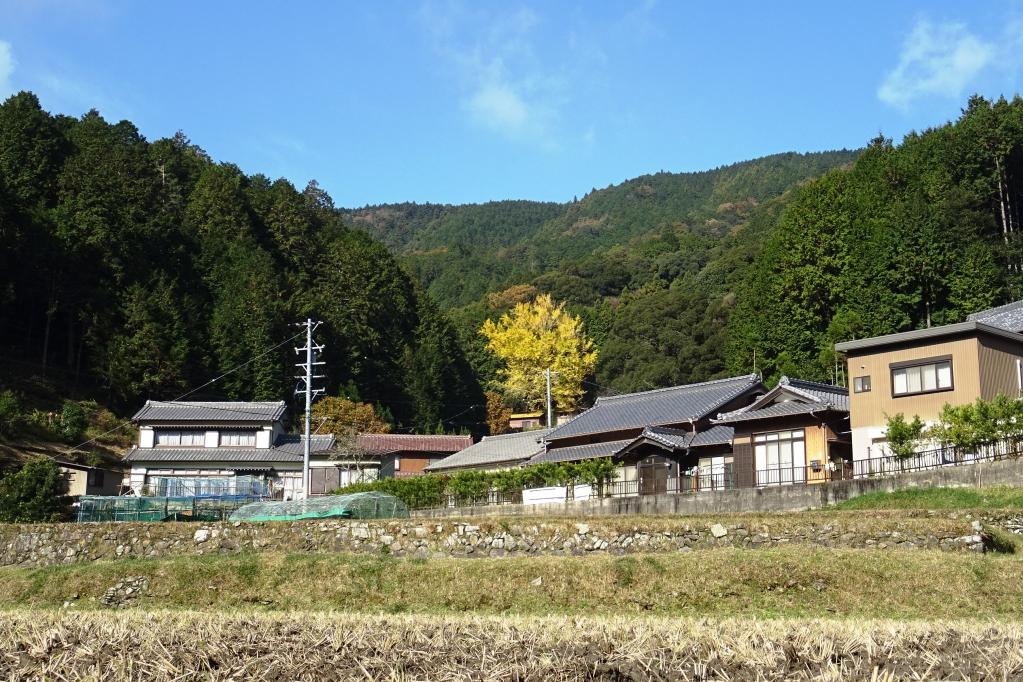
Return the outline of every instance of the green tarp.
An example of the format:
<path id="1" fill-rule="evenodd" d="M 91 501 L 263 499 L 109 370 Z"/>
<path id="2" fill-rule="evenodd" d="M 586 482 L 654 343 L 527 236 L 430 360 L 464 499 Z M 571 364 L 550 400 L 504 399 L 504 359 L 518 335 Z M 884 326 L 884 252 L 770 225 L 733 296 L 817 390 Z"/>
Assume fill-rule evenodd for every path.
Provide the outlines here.
<path id="1" fill-rule="evenodd" d="M 399 498 L 385 493 L 375 492 L 361 492 L 345 495 L 323 496 L 300 501 L 278 502 L 256 502 L 240 507 L 231 514 L 230 521 L 288 521 L 331 518 L 373 519 L 396 518 L 409 518 L 408 507 Z"/>

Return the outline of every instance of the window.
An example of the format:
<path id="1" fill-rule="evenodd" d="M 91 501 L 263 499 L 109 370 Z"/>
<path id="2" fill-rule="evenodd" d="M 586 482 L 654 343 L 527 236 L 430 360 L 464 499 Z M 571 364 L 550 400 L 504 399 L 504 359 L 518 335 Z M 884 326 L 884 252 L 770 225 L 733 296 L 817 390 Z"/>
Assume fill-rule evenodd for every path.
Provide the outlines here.
<path id="1" fill-rule="evenodd" d="M 156 431 L 156 438 L 155 443 L 159 446 L 201 446 L 205 444 L 205 431 Z"/>
<path id="2" fill-rule="evenodd" d="M 256 437 L 255 432 L 249 431 L 229 431 L 220 433 L 220 446 L 255 446 Z"/>
<path id="3" fill-rule="evenodd" d="M 870 376 L 861 376 L 859 377 L 855 377 L 853 381 L 854 389 L 855 393 L 871 392 L 871 380 Z"/>
<path id="4" fill-rule="evenodd" d="M 104 471 L 99 469 L 93 469 L 88 471 L 87 481 L 87 485 L 91 487 L 102 487 L 104 484 Z"/>
<path id="5" fill-rule="evenodd" d="M 805 481 L 805 434 L 803 429 L 754 435 L 754 449 L 757 481 L 758 485 L 782 485 Z"/>
<path id="6" fill-rule="evenodd" d="M 902 396 L 941 391 L 952 390 L 953 386 L 951 357 L 936 360 L 920 362 L 912 364 L 891 365 L 892 389 L 893 396 Z"/>

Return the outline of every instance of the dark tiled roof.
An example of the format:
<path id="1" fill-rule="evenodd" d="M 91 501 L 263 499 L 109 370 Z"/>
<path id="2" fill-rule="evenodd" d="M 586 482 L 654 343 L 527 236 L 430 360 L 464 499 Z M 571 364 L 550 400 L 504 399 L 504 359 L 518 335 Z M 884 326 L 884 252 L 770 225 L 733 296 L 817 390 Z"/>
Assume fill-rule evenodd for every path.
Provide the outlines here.
<path id="1" fill-rule="evenodd" d="M 734 434 L 734 428 L 729 426 L 720 425 L 716 425 L 708 429 L 697 434 L 690 443 L 690 448 L 695 448 L 712 445 L 731 444 Z"/>
<path id="2" fill-rule="evenodd" d="M 304 448 L 303 437 L 300 435 L 286 435 L 279 436 L 273 447 L 281 451 L 295 453 L 301 456 L 304 455 Z M 335 441 L 335 437 L 329 433 L 325 435 L 312 435 L 310 439 L 310 452 L 315 453 L 325 451 L 333 448 Z"/>
<path id="3" fill-rule="evenodd" d="M 612 456 L 625 446 L 631 443 L 633 439 L 621 440 L 551 449 L 546 452 L 541 452 L 530 459 L 526 464 L 536 464 L 544 462 L 558 462 L 575 461 Z"/>
<path id="4" fill-rule="evenodd" d="M 967 321 L 977 321 L 1016 333 L 1023 332 L 1023 300 L 1021 300 L 969 315 Z"/>
<path id="5" fill-rule="evenodd" d="M 132 417 L 135 422 L 225 422 L 270 423 L 280 419 L 286 409 L 285 402 L 237 402 L 149 401 Z"/>
<path id="6" fill-rule="evenodd" d="M 303 437 L 296 435 L 281 435 L 272 448 L 226 447 L 193 447 L 171 448 L 166 447 L 144 448 L 134 448 L 124 457 L 127 462 L 302 462 L 304 457 Z M 322 453 L 330 450 L 334 444 L 334 435 L 314 435 L 311 439 L 311 453 Z"/>
<path id="7" fill-rule="evenodd" d="M 407 434 L 360 434 L 357 438 L 357 448 L 362 451 L 379 455 L 397 452 L 429 452 L 454 453 L 462 450 L 472 445 L 472 437 L 467 435 L 429 435 Z"/>
<path id="8" fill-rule="evenodd" d="M 723 405 L 744 393 L 762 384 L 759 376 L 755 374 L 637 393 L 599 398 L 594 406 L 565 424 L 554 429 L 548 436 L 548 441 L 588 434 L 604 433 L 660 425 L 679 424 L 713 415 Z"/>
<path id="9" fill-rule="evenodd" d="M 125 462 L 179 462 L 183 463 L 202 462 L 300 462 L 304 459 L 302 453 L 295 453 L 273 448 L 250 448 L 228 447 L 206 448 L 133 448 L 125 458 Z"/>
<path id="10" fill-rule="evenodd" d="M 754 410 L 729 413 L 720 417 L 716 422 L 723 424 L 802 414 L 833 412 L 847 412 L 848 408 L 839 408 L 829 403 L 786 401 L 784 402 L 776 403 Z"/>
<path id="11" fill-rule="evenodd" d="M 731 444 L 734 433 L 734 429 L 730 426 L 716 425 L 693 436 L 689 431 L 659 427 L 648 427 L 636 438 L 628 442 L 629 447 L 644 440 L 651 440 L 671 451 L 678 451 L 714 445 Z"/>
<path id="12" fill-rule="evenodd" d="M 516 463 L 529 459 L 543 450 L 543 445 L 536 441 L 546 435 L 550 430 L 544 429 L 484 437 L 481 441 L 425 468 L 430 471 L 438 471 L 456 468 L 493 465 L 504 463 Z"/>
<path id="13" fill-rule="evenodd" d="M 718 423 L 731 423 L 823 411 L 849 412 L 848 389 L 844 387 L 790 378 L 783 376 L 776 387 L 749 406 L 727 413 L 720 414 L 714 421 Z"/>

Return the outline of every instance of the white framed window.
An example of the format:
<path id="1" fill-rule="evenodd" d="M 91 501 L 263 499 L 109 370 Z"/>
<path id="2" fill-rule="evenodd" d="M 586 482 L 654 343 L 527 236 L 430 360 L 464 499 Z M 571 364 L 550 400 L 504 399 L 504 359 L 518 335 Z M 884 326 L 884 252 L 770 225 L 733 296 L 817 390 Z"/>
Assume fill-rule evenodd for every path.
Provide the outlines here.
<path id="1" fill-rule="evenodd" d="M 757 481 L 758 485 L 784 485 L 805 481 L 805 432 L 802 428 L 796 430 L 767 433 L 754 435 L 754 451 Z"/>
<path id="2" fill-rule="evenodd" d="M 891 367 L 892 393 L 895 397 L 942 391 L 953 390 L 953 384 L 952 363 L 951 358 L 944 358 L 939 360 L 929 361 L 907 365 L 895 365 Z"/>
<path id="3" fill-rule="evenodd" d="M 256 435 L 254 431 L 222 431 L 220 434 L 220 446 L 246 446 L 255 447 Z"/>
<path id="4" fill-rule="evenodd" d="M 205 431 L 157 430 L 155 434 L 155 444 L 158 446 L 201 446 L 205 444 Z"/>

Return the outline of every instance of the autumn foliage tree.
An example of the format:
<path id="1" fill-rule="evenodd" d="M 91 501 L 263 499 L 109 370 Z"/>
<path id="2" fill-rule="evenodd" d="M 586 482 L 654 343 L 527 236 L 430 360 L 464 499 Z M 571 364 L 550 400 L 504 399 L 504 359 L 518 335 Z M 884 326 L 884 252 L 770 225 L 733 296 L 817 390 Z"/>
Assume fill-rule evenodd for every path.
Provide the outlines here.
<path id="1" fill-rule="evenodd" d="M 498 435 L 509 431 L 509 425 L 512 411 L 505 403 L 502 395 L 495 391 L 487 391 L 485 395 L 487 403 L 487 421 L 488 431 L 490 435 Z"/>
<path id="2" fill-rule="evenodd" d="M 487 348 L 501 360 L 502 366 L 498 372 L 497 384 L 509 399 L 529 409 L 539 409 L 545 402 L 546 390 L 545 369 L 552 369 L 552 397 L 561 410 L 574 410 L 583 396 L 583 382 L 586 376 L 592 374 L 596 365 L 597 351 L 585 332 L 581 319 L 566 311 L 564 303 L 556 304 L 550 295 L 542 294 L 532 301 L 519 303 L 496 322 L 487 319 L 482 326 L 481 333 L 487 340 Z"/>
<path id="3" fill-rule="evenodd" d="M 314 423 L 320 433 L 332 433 L 335 437 L 335 459 L 352 462 L 358 470 L 366 457 L 358 448 L 358 435 L 365 433 L 388 433 L 391 428 L 390 424 L 381 419 L 373 405 L 355 401 L 340 397 L 329 396 L 323 398 L 313 405 L 312 414 Z"/>

